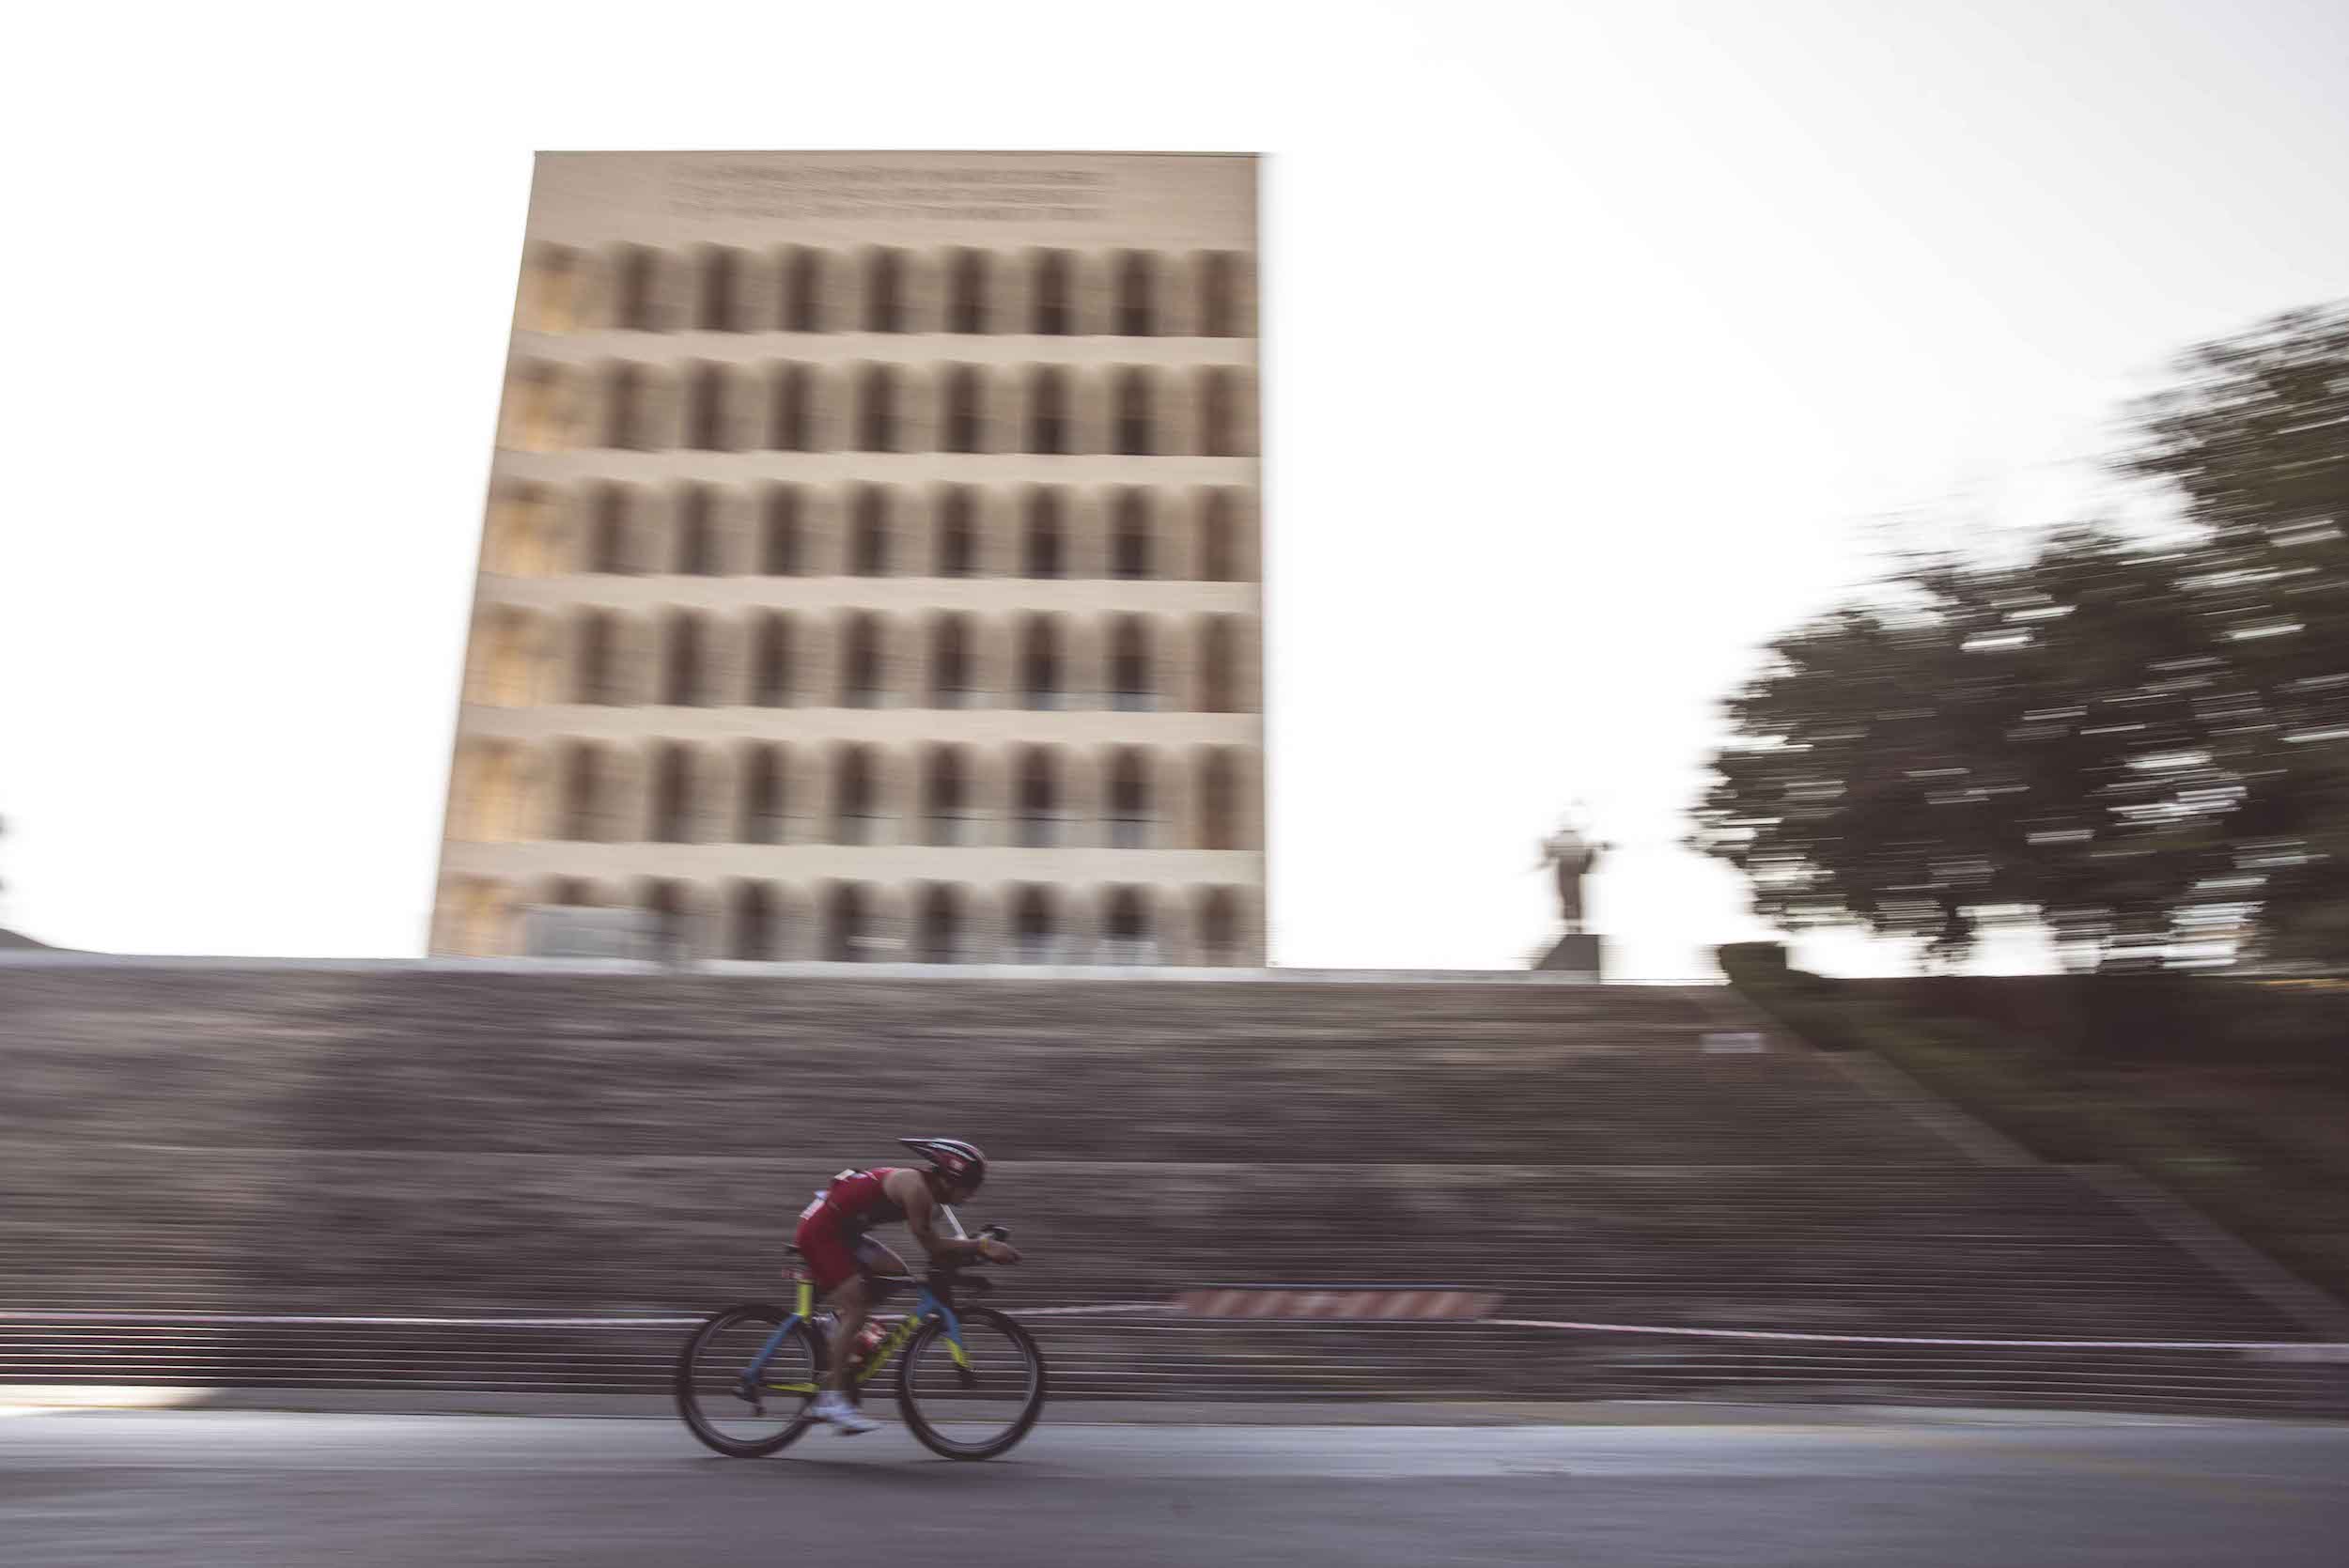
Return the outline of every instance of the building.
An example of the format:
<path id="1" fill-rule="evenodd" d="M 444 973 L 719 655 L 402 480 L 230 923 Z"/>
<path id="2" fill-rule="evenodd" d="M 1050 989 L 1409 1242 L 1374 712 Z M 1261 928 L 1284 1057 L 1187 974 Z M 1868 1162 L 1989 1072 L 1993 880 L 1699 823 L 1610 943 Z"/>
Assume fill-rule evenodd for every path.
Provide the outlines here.
<path id="1" fill-rule="evenodd" d="M 537 159 L 474 603 L 430 942 L 436 955 L 518 953 L 529 907 L 584 904 L 652 910 L 681 950 L 706 958 L 1262 964 L 1264 822 L 1254 158 L 1232 155 L 558 153 Z"/>

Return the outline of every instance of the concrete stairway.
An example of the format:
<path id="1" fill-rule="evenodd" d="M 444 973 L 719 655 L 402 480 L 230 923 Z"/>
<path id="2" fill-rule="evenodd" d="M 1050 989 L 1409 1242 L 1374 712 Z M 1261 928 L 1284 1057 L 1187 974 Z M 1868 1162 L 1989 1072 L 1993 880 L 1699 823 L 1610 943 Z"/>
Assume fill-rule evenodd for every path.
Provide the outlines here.
<path id="1" fill-rule="evenodd" d="M 933 978 L 883 980 L 844 971 L 713 975 L 521 973 L 440 967 L 165 966 L 23 959 L 0 964 L 0 1379 L 659 1389 L 677 1331 L 190 1322 L 194 1315 L 679 1315 L 776 1290 L 777 1250 L 806 1194 L 841 1164 L 889 1161 L 898 1132 L 948 1131 L 983 1141 L 1001 1163 L 972 1219 L 1010 1222 L 1033 1263 L 1002 1280 L 1003 1306 L 1152 1301 L 1205 1281 L 1466 1283 L 1501 1290 L 1507 1316 L 1900 1336 L 2297 1340 L 2310 1335 L 2061 1171 L 1993 1168 L 1797 1045 L 1725 1055 L 1703 1048 L 1721 1029 L 1760 1029 L 1717 991 L 1553 985 Z M 2306 1410 L 2341 1397 L 2336 1372 L 2210 1352 L 2060 1352 L 1580 1336 L 1492 1327 L 1235 1327 L 1143 1316 L 1039 1321 L 1064 1392 L 1282 1398 L 1443 1393 L 1502 1397 L 1860 1397 Z M 157 1322 L 102 1325 L 45 1313 L 146 1312 Z"/>

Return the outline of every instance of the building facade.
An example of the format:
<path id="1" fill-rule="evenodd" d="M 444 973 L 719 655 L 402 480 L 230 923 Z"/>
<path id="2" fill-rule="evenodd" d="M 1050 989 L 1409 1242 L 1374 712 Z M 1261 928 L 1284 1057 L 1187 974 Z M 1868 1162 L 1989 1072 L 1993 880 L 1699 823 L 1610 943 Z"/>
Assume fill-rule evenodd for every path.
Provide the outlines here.
<path id="1" fill-rule="evenodd" d="M 1263 963 L 1264 820 L 1254 158 L 1229 155 L 541 154 L 536 172 L 472 623 L 430 942 L 436 955 L 518 954 L 530 906 L 630 907 L 651 911 L 677 948 L 700 958 L 1257 965 Z"/>

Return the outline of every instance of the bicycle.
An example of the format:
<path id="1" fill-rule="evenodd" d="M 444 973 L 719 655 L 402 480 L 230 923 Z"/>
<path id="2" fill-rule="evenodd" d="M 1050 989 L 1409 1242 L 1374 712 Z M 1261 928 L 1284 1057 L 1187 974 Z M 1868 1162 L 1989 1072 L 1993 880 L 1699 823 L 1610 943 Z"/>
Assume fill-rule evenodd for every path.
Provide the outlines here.
<path id="1" fill-rule="evenodd" d="M 957 1278 L 962 1265 L 950 1261 L 928 1270 L 912 1309 L 863 1355 L 849 1380 L 848 1397 L 861 1405 L 862 1389 L 902 1350 L 896 1390 L 900 1414 L 918 1440 L 941 1457 L 982 1461 L 1006 1452 L 1025 1436 L 1040 1416 L 1046 1396 L 1046 1364 L 1031 1334 L 1011 1317 L 989 1308 L 958 1305 L 957 1294 L 986 1295 L 992 1281 Z M 699 1442 L 728 1457 L 759 1458 L 781 1451 L 816 1424 L 811 1409 L 827 1368 L 830 1335 L 816 1331 L 831 1315 L 817 1312 L 812 1277 L 794 1265 L 795 1305 L 789 1314 L 770 1302 L 746 1302 L 721 1310 L 701 1323 L 681 1347 L 675 1372 L 675 1393 L 681 1419 Z M 881 1287 L 875 1304 L 917 1281 L 909 1275 L 871 1277 Z M 979 1234 L 1003 1241 L 1009 1232 L 992 1225 Z"/>

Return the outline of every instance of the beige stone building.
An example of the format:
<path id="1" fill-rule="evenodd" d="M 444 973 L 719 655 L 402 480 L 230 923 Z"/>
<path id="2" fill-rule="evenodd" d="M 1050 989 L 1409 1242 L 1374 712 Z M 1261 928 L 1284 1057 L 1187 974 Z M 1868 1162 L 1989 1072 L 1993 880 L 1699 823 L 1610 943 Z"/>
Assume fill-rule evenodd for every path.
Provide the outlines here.
<path id="1" fill-rule="evenodd" d="M 585 904 L 652 910 L 684 949 L 704 958 L 1261 965 L 1264 875 L 1255 159 L 1231 155 L 555 153 L 537 160 L 454 753 L 430 947 L 446 955 L 521 953 L 526 907 Z"/>

